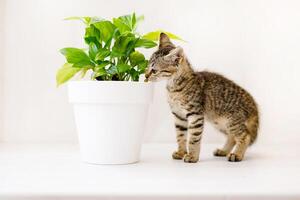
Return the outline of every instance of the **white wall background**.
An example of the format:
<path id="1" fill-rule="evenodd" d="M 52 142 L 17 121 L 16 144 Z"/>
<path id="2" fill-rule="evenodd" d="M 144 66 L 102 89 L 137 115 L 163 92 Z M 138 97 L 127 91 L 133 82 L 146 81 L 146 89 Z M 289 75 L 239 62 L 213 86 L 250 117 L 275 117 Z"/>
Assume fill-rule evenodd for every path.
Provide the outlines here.
<path id="1" fill-rule="evenodd" d="M 176 33 L 189 42 L 181 44 L 185 50 L 191 62 L 197 70 L 207 69 L 220 72 L 232 79 L 250 91 L 260 105 L 262 116 L 261 134 L 258 142 L 265 143 L 299 142 L 300 114 L 299 104 L 300 98 L 300 82 L 298 78 L 300 71 L 300 1 L 294 0 L 250 0 L 246 1 L 230 0 L 192 0 L 188 1 L 176 0 L 169 1 L 165 0 L 137 1 L 112 0 L 108 1 L 90 0 L 0 0 L 0 36 L 4 34 L 5 44 L 1 45 L 0 78 L 0 119 L 3 126 L 0 125 L 0 141 L 18 141 L 49 142 L 76 141 L 76 134 L 71 107 L 67 101 L 66 87 L 55 88 L 55 74 L 58 67 L 65 61 L 58 51 L 61 47 L 72 46 L 83 47 L 82 26 L 79 22 L 65 21 L 61 20 L 68 16 L 100 16 L 108 18 L 125 14 L 135 11 L 139 14 L 144 14 L 146 19 L 139 29 L 143 33 L 160 28 Z M 156 88 L 154 103 L 151 109 L 147 132 L 146 141 L 174 141 L 174 137 L 172 121 L 164 95 L 163 83 L 159 83 Z M 223 137 L 218 135 L 209 127 L 204 137 L 207 142 L 219 141 Z"/>
<path id="2" fill-rule="evenodd" d="M 4 55 L 3 57 L 4 51 L 4 25 L 5 7 L 5 3 L 4 1 L 0 1 L 0 38 L 0 70 L 2 70 L 2 72 L 0 74 L 0 138 L 3 131 L 3 112 L 2 114 L 4 104 L 3 103 L 3 91 L 4 87 L 3 76 L 4 62 Z"/>

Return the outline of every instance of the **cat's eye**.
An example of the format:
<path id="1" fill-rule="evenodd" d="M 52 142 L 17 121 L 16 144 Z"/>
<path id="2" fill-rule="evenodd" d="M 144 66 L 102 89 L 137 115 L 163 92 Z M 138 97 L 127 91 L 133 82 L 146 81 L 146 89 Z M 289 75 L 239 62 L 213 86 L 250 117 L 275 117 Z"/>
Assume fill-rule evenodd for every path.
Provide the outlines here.
<path id="1" fill-rule="evenodd" d="M 151 70 L 153 74 L 156 74 L 157 72 L 157 70 L 153 69 Z"/>

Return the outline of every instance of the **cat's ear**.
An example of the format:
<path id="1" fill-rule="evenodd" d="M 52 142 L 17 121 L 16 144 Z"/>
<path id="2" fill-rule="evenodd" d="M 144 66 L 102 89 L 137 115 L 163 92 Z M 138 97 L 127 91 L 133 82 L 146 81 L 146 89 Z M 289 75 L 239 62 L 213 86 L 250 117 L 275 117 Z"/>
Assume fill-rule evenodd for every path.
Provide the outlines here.
<path id="1" fill-rule="evenodd" d="M 175 48 L 176 49 L 171 50 L 169 54 L 165 56 L 167 58 L 165 59 L 171 60 L 171 61 L 176 63 L 177 64 L 181 63 L 181 61 L 182 61 L 184 57 L 184 53 L 182 48 L 179 46 Z"/>
<path id="2" fill-rule="evenodd" d="M 168 34 L 166 34 L 162 32 L 163 33 L 160 33 L 159 48 L 170 47 L 175 47 L 173 43 L 172 43 L 167 35 Z"/>

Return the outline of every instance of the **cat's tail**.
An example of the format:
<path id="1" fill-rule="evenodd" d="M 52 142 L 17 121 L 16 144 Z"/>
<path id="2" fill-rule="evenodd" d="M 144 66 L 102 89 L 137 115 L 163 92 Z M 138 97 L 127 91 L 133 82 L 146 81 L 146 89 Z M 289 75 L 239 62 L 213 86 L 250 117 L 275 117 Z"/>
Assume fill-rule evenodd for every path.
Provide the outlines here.
<path id="1" fill-rule="evenodd" d="M 254 143 L 257 137 L 259 126 L 259 116 L 257 113 L 257 115 L 250 117 L 247 122 L 247 126 L 249 133 L 251 137 L 250 141 L 250 145 Z"/>

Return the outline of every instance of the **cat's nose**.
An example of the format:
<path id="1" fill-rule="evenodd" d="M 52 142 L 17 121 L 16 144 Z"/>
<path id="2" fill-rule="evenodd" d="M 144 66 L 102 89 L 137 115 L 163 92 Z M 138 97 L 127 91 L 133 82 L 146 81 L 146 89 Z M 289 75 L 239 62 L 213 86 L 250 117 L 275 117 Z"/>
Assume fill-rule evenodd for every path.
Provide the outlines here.
<path id="1" fill-rule="evenodd" d="M 144 82 L 148 82 L 149 81 L 148 78 L 149 78 L 151 73 L 145 73 L 145 78 Z"/>
<path id="2" fill-rule="evenodd" d="M 148 78 L 152 75 L 150 74 L 155 74 L 156 72 L 156 70 L 152 68 L 152 69 L 149 70 L 145 75 L 146 78 Z"/>
<path id="3" fill-rule="evenodd" d="M 151 73 L 145 73 L 145 78 L 149 78 L 150 74 Z"/>

